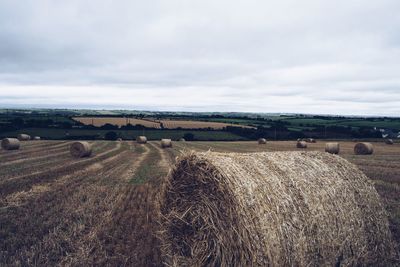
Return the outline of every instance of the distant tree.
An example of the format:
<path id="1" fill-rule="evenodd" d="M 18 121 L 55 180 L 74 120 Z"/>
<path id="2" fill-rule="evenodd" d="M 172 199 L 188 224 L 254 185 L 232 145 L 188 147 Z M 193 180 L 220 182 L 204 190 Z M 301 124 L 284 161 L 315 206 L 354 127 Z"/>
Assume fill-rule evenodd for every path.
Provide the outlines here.
<path id="1" fill-rule="evenodd" d="M 105 140 L 110 140 L 114 141 L 117 140 L 118 136 L 118 134 L 117 133 L 113 131 L 110 131 L 106 133 L 105 136 Z"/>
<path id="2" fill-rule="evenodd" d="M 118 129 L 118 126 L 107 123 L 100 127 L 102 129 L 106 129 L 110 130 L 111 129 Z"/>
<path id="3" fill-rule="evenodd" d="M 65 121 L 66 122 L 62 122 L 60 125 L 61 128 L 66 129 L 71 129 L 72 127 L 72 123 Z"/>
<path id="4" fill-rule="evenodd" d="M 186 141 L 193 141 L 195 136 L 194 135 L 193 133 L 185 133 L 183 137 Z"/>
<path id="5" fill-rule="evenodd" d="M 18 127 L 23 127 L 24 125 L 24 120 L 21 118 L 14 118 L 11 122 L 13 126 Z"/>

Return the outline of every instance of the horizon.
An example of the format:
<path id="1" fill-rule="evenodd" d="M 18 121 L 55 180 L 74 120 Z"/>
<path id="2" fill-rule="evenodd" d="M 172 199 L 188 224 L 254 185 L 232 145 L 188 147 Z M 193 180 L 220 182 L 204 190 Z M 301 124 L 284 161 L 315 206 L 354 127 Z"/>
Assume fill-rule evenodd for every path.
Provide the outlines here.
<path id="1" fill-rule="evenodd" d="M 154 113 L 177 113 L 200 114 L 204 114 L 209 113 L 209 115 L 217 115 L 221 114 L 224 115 L 232 113 L 235 114 L 263 115 L 274 116 L 313 116 L 342 117 L 367 118 L 391 118 L 396 119 L 400 118 L 400 116 L 372 115 L 362 115 L 346 114 L 342 115 L 336 114 L 312 113 L 299 113 L 277 112 L 250 112 L 228 111 L 202 111 L 166 110 L 133 109 L 117 108 L 112 109 L 100 108 L 73 108 L 51 107 L 27 107 L 23 106 L 19 107 L 4 107 L 0 105 L 0 110 L 24 110 L 28 111 L 45 110 L 53 111 L 57 110 L 78 111 L 108 111 L 113 112 L 117 111 L 121 112 Z M 104 116 L 108 116 L 112 114 L 104 114 Z M 84 116 L 90 116 L 89 114 Z M 99 114 L 95 116 L 102 115 Z"/>

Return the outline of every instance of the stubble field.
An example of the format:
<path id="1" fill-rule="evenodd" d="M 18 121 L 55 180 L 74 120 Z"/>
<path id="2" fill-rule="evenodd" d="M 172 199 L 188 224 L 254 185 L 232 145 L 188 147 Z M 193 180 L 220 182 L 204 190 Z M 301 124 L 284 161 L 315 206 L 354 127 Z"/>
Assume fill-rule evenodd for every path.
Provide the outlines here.
<path id="1" fill-rule="evenodd" d="M 296 150 L 294 141 L 278 142 L 269 142 L 265 145 L 259 145 L 255 142 L 173 142 L 173 148 L 161 149 L 159 142 L 150 142 L 142 146 L 131 141 L 115 142 L 99 141 L 93 142 L 94 153 L 90 158 L 76 159 L 71 158 L 69 152 L 69 141 L 31 141 L 22 143 L 21 149 L 16 151 L 0 151 L 0 265 L 44 265 L 48 266 L 61 265 L 156 266 L 162 265 L 156 234 L 158 227 L 158 195 L 164 183 L 163 179 L 177 157 L 184 151 L 194 150 L 201 151 L 210 150 L 224 152 L 251 152 Z M 375 153 L 370 156 L 356 156 L 353 152 L 354 142 L 341 142 L 341 151 L 340 155 L 357 165 L 366 175 L 375 181 L 375 186 L 383 200 L 390 217 L 391 230 L 396 240 L 400 242 L 400 144 L 386 145 L 382 143 L 374 143 Z M 324 150 L 324 141 L 309 145 L 308 150 Z"/>

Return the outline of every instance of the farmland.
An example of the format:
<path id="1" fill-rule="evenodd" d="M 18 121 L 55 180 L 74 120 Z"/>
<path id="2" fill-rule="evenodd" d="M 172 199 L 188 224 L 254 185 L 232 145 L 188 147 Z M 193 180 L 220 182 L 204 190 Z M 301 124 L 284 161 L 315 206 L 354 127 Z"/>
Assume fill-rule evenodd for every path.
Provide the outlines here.
<path id="1" fill-rule="evenodd" d="M 249 126 L 248 126 L 229 123 L 215 122 L 200 121 L 192 120 L 159 120 L 151 118 L 143 119 L 132 118 L 118 117 L 74 117 L 73 119 L 82 123 L 86 125 L 92 125 L 98 127 L 104 126 L 105 124 L 109 124 L 119 126 L 125 126 L 129 124 L 134 125 L 141 125 L 147 128 L 153 128 L 158 129 L 162 128 L 169 129 L 175 129 L 179 128 L 186 129 L 206 129 L 208 128 L 216 130 L 220 130 L 228 126 L 234 126 L 248 128 L 254 128 Z"/>
<path id="2" fill-rule="evenodd" d="M 0 150 L 0 243 L 1 247 L 0 258 L 1 265 L 92 265 L 112 265 L 158 266 L 163 263 L 158 248 L 159 242 L 155 235 L 157 228 L 158 194 L 163 185 L 163 179 L 178 155 L 187 150 L 230 152 L 285 151 L 295 150 L 293 141 L 269 142 L 265 145 L 259 145 L 254 142 L 175 142 L 172 149 L 161 149 L 158 142 L 151 142 L 143 146 L 131 141 L 116 142 L 102 141 L 92 141 L 94 152 L 92 158 L 74 159 L 69 156 L 69 141 L 30 141 L 23 143 L 20 150 L 12 151 Z M 390 217 L 391 230 L 396 240 L 400 242 L 400 143 L 391 146 L 375 142 L 375 153 L 371 156 L 357 156 L 352 153 L 353 142 L 342 142 L 340 155 L 354 163 L 375 182 L 376 187 L 384 202 Z M 324 141 L 309 145 L 308 150 L 316 150 L 323 151 Z"/>

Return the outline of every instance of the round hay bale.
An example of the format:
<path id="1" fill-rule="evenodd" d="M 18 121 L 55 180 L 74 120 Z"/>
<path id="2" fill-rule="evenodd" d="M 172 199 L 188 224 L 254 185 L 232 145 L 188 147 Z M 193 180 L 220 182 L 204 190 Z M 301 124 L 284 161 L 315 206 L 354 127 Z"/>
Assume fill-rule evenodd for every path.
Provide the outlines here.
<path id="1" fill-rule="evenodd" d="M 387 139 L 386 138 L 385 143 L 389 145 L 393 145 L 394 143 L 392 139 Z"/>
<path id="2" fill-rule="evenodd" d="M 180 142 L 184 142 L 187 141 L 183 138 L 180 138 L 179 140 Z"/>
<path id="3" fill-rule="evenodd" d="M 5 150 L 18 150 L 20 147 L 20 141 L 18 139 L 14 138 L 3 138 L 1 142 L 1 147 Z"/>
<path id="4" fill-rule="evenodd" d="M 340 150 L 340 144 L 335 142 L 336 143 L 332 142 L 330 143 L 326 143 L 325 148 L 325 152 L 327 152 L 333 154 L 339 154 Z"/>
<path id="5" fill-rule="evenodd" d="M 41 140 L 41 137 L 37 136 L 35 136 L 34 135 L 33 140 Z"/>
<path id="6" fill-rule="evenodd" d="M 172 147 L 172 143 L 171 139 L 161 139 L 161 147 L 164 148 Z"/>
<path id="7" fill-rule="evenodd" d="M 357 155 L 368 155 L 373 154 L 373 145 L 371 143 L 363 142 L 361 143 L 357 143 L 354 147 L 354 153 Z"/>
<path id="8" fill-rule="evenodd" d="M 268 141 L 264 138 L 260 138 L 259 140 L 258 138 L 258 144 L 266 144 L 267 142 Z"/>
<path id="9" fill-rule="evenodd" d="M 298 141 L 296 145 L 297 148 L 307 148 L 307 143 L 304 141 Z"/>
<path id="10" fill-rule="evenodd" d="M 77 158 L 88 157 L 91 155 L 92 151 L 91 145 L 87 142 L 83 141 L 77 141 L 79 142 L 75 142 L 70 145 L 70 153 L 73 157 Z"/>
<path id="11" fill-rule="evenodd" d="M 19 141 L 27 141 L 31 139 L 31 136 L 26 134 L 18 134 L 17 138 L 18 138 Z"/>
<path id="12" fill-rule="evenodd" d="M 213 152 L 197 153 L 193 152 L 180 158 L 169 175 L 161 196 L 160 237 L 163 257 L 167 266 L 373 266 L 378 265 L 383 266 L 392 259 L 396 253 L 389 228 L 387 215 L 372 182 L 352 164 L 340 157 L 322 152 L 308 152 L 220 153 Z"/>
<path id="13" fill-rule="evenodd" d="M 146 144 L 147 143 L 147 139 L 146 136 L 137 136 L 136 140 L 138 144 L 139 143 L 142 144 Z"/>

